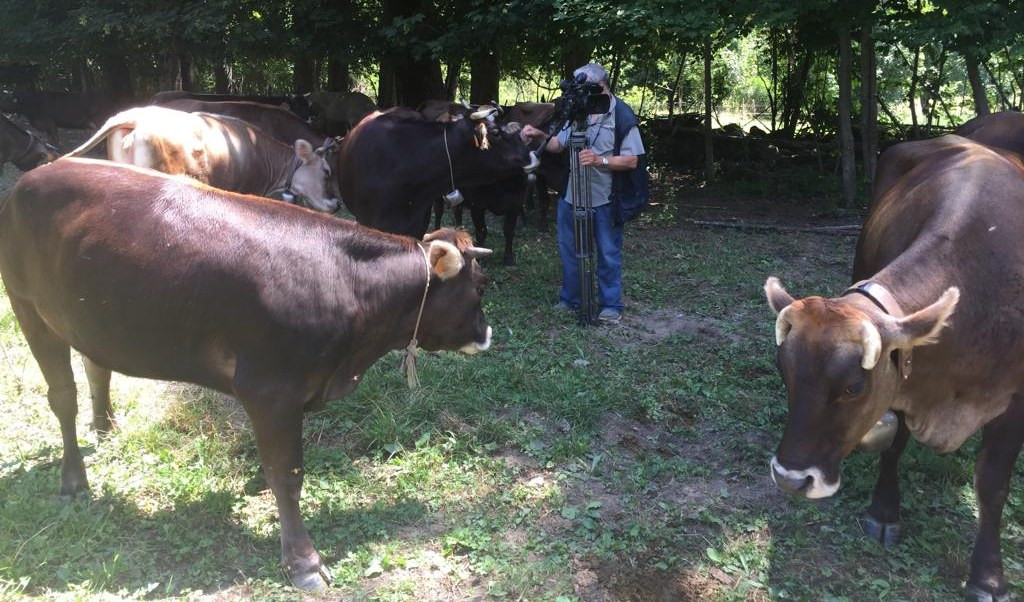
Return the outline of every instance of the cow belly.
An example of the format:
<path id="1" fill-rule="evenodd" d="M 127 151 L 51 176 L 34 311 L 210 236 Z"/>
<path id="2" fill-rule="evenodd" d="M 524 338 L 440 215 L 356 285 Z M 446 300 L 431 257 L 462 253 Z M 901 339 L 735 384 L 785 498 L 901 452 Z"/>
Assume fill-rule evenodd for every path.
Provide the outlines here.
<path id="1" fill-rule="evenodd" d="M 950 453 L 960 448 L 967 439 L 986 424 L 1006 411 L 1015 392 L 1011 390 L 996 390 L 983 393 L 947 395 L 937 399 L 930 399 L 925 403 L 914 403 L 904 400 L 895 404 L 894 409 L 904 411 L 908 427 L 913 435 L 918 441 L 940 453 Z M 926 407 L 926 411 L 920 411 L 920 407 Z"/>

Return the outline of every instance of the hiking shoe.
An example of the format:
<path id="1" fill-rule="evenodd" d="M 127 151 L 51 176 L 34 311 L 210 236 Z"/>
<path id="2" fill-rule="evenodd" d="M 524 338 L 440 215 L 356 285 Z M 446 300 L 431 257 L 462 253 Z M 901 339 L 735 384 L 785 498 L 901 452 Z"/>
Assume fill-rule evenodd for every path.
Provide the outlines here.
<path id="1" fill-rule="evenodd" d="M 612 308 L 603 308 L 598 315 L 598 321 L 614 324 L 620 323 L 621 317 L 621 312 Z"/>
<path id="2" fill-rule="evenodd" d="M 561 312 L 575 312 L 576 308 L 564 301 L 559 301 L 554 307 L 555 310 Z"/>

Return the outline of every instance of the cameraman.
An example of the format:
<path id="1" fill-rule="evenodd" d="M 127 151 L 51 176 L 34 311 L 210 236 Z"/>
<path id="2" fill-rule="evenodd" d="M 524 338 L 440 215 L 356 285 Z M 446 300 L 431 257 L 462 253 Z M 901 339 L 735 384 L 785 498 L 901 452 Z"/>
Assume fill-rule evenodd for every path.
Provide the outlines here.
<path id="1" fill-rule="evenodd" d="M 573 76 L 585 75 L 587 83 L 600 84 L 604 94 L 611 96 L 608 113 L 587 116 L 586 147 L 579 155 L 581 166 L 591 166 L 590 184 L 594 217 L 593 227 L 597 258 L 598 303 L 600 307 L 599 320 L 618 324 L 623 309 L 622 294 L 622 251 L 624 222 L 635 216 L 648 199 L 647 176 L 643 158 L 645 152 L 638 128 L 636 115 L 627 104 L 611 95 L 607 72 L 599 65 L 591 63 L 577 69 Z M 557 232 L 563 275 L 558 309 L 575 310 L 580 301 L 577 258 L 575 248 L 572 188 L 567 185 L 565 195 L 557 205 Z M 555 153 L 562 152 L 567 146 L 572 123 L 566 123 L 561 131 L 547 143 L 545 150 Z M 548 134 L 527 124 L 520 132 L 524 141 L 544 140 Z"/>

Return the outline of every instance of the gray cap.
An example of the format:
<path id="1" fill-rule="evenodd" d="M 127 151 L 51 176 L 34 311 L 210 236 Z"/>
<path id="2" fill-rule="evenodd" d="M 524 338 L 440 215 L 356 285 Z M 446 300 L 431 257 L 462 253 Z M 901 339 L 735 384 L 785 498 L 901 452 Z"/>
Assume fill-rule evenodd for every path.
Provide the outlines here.
<path id="1" fill-rule="evenodd" d="M 581 73 L 586 74 L 587 82 L 592 83 L 597 83 L 608 82 L 608 75 L 605 69 L 601 65 L 594 63 L 589 63 L 577 69 L 573 73 L 574 77 Z"/>

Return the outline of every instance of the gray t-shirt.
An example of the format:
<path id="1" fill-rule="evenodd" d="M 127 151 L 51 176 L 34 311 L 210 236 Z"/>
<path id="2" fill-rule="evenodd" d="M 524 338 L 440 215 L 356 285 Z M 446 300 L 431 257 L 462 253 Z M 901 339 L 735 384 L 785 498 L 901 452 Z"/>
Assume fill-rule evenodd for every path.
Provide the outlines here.
<path id="1" fill-rule="evenodd" d="M 617 99 L 612 96 L 608 113 L 600 115 L 592 115 L 588 117 L 589 122 L 586 134 L 588 145 L 592 151 L 601 156 L 612 157 L 614 151 L 615 117 L 614 110 Z M 612 170 L 603 166 L 594 166 L 589 168 L 590 174 L 592 205 L 595 207 L 609 204 L 612 184 Z M 645 150 L 637 127 L 632 127 L 624 139 L 619 154 L 623 156 L 633 156 L 645 154 Z M 568 146 L 570 126 L 558 133 L 558 141 L 564 147 Z M 572 203 L 571 181 L 566 192 L 565 201 Z"/>

